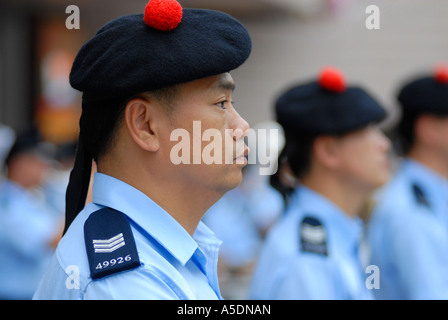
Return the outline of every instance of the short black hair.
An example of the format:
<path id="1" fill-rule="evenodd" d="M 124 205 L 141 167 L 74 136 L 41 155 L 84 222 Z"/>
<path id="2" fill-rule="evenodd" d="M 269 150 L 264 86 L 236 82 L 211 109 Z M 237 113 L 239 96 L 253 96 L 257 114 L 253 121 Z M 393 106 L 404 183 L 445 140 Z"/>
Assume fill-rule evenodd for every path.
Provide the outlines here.
<path id="1" fill-rule="evenodd" d="M 420 114 L 416 112 L 404 112 L 395 128 L 390 133 L 396 153 L 401 156 L 405 156 L 409 153 L 413 146 L 415 141 L 415 124 Z"/>
<path id="2" fill-rule="evenodd" d="M 293 134 L 285 134 L 285 146 L 279 156 L 278 162 L 279 164 L 279 171 L 283 164 L 287 165 L 296 179 L 301 180 L 310 172 L 312 161 L 312 153 L 315 140 L 322 135 L 308 134 L 297 135 Z M 285 199 L 289 196 L 287 195 L 295 189 L 290 186 L 286 186 L 282 184 L 282 180 L 279 172 L 278 172 L 271 176 L 270 181 L 271 186 L 272 186 L 280 192 Z M 352 132 L 360 129 L 353 130 L 343 132 L 336 134 L 328 134 L 333 137 L 341 138 Z"/>
<path id="3" fill-rule="evenodd" d="M 94 100 L 83 100 L 82 105 L 83 110 L 80 122 L 83 144 L 96 163 L 114 144 L 118 130 L 124 118 L 125 109 L 129 101 L 138 98 L 145 99 L 144 94 L 149 94 L 162 103 L 169 115 L 174 109 L 174 100 L 178 91 L 178 85 L 153 90 L 143 93 L 134 95 L 130 97 L 96 101 Z"/>
<path id="4" fill-rule="evenodd" d="M 287 162 L 292 172 L 296 178 L 301 179 L 309 172 L 311 165 L 311 161 L 312 149 L 316 136 L 304 135 L 300 137 L 290 137 L 286 136 L 286 141 L 284 153 Z"/>
<path id="5" fill-rule="evenodd" d="M 311 159 L 312 149 L 315 138 L 315 136 L 301 136 L 300 138 L 289 135 L 285 135 L 286 142 L 284 147 L 279 156 L 278 163 L 278 171 L 269 178 L 270 185 L 282 195 L 286 207 L 288 205 L 289 195 L 294 191 L 294 187 L 290 185 L 285 185 L 282 177 L 283 173 L 282 172 L 285 166 L 289 167 L 295 177 L 300 180 L 309 172 L 311 165 Z"/>

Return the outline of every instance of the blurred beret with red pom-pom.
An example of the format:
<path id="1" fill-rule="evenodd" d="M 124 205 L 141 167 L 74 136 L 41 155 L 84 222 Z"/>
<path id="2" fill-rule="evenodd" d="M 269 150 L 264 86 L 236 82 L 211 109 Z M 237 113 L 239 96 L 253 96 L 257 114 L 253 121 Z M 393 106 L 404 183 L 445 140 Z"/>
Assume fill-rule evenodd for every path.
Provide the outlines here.
<path id="1" fill-rule="evenodd" d="M 373 123 L 377 123 L 385 118 L 386 113 L 376 100 L 363 89 L 359 87 L 347 86 L 344 75 L 337 68 L 330 67 L 323 69 L 318 79 L 307 83 L 294 86 L 282 94 L 276 101 L 275 109 L 278 122 L 283 126 L 286 136 L 298 136 L 302 135 L 313 136 L 324 134 L 335 135 L 347 133 L 356 130 Z"/>
<path id="2" fill-rule="evenodd" d="M 398 94 L 398 100 L 400 103 L 404 113 L 421 114 L 423 113 L 432 114 L 443 116 L 448 115 L 448 67 L 444 65 L 440 65 L 435 68 L 433 74 L 431 74 L 415 78 L 403 85 Z"/>

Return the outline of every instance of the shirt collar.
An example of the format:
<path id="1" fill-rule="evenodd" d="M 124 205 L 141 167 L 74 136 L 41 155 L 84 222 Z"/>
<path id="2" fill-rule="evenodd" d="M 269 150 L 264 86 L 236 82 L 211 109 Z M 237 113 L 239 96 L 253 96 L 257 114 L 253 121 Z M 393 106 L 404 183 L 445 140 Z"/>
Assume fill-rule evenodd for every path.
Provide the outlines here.
<path id="1" fill-rule="evenodd" d="M 448 185 L 448 179 L 442 176 L 430 168 L 419 162 L 410 158 L 405 158 L 407 159 L 402 160 L 402 164 L 401 167 L 405 170 L 412 173 L 414 177 L 422 181 L 428 181 L 428 185 L 435 184 L 438 186 Z"/>
<path id="2" fill-rule="evenodd" d="M 8 179 L 1 181 L 0 180 L 0 185 L 3 189 L 4 188 L 11 190 L 15 192 L 22 192 L 26 190 L 23 187 L 16 183 L 11 180 L 6 180 Z"/>
<path id="3" fill-rule="evenodd" d="M 404 173 L 412 179 L 411 183 L 417 183 L 424 190 L 427 195 L 432 201 L 436 201 L 445 205 L 447 197 L 448 191 L 448 179 L 442 176 L 433 170 L 419 162 L 409 158 L 402 160 L 401 167 Z"/>
<path id="4" fill-rule="evenodd" d="M 351 254 L 358 247 L 362 234 L 363 223 L 359 217 L 351 217 L 343 211 L 328 199 L 317 192 L 301 184 L 294 193 L 294 201 L 300 208 L 301 212 L 320 219 L 327 231 L 328 236 L 331 239 L 340 246 L 345 247 Z"/>
<path id="5" fill-rule="evenodd" d="M 197 235 L 202 242 L 207 235 L 213 234 L 201 222 L 193 237 L 168 213 L 142 192 L 120 180 L 104 174 L 99 173 L 95 173 L 93 187 L 93 203 L 112 208 L 125 214 L 172 254 L 181 264 L 185 265 L 191 258 L 197 249 L 199 244 L 194 239 Z"/>

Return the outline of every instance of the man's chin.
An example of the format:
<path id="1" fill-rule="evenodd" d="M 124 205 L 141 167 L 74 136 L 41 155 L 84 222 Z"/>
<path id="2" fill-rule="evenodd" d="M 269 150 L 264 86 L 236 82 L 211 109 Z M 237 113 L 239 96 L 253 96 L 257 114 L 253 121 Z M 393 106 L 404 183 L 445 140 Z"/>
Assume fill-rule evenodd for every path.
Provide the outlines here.
<path id="1" fill-rule="evenodd" d="M 245 164 L 231 164 L 232 170 L 226 174 L 226 187 L 225 185 L 226 192 L 236 188 L 242 183 L 243 179 L 243 169 L 245 166 Z"/>

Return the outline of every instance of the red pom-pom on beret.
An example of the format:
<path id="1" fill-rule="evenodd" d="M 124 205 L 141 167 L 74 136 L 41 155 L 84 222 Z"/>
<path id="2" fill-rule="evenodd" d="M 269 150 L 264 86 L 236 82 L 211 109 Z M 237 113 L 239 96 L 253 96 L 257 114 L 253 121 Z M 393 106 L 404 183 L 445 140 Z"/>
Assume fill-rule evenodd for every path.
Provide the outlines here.
<path id="1" fill-rule="evenodd" d="M 343 75 L 338 69 L 330 67 L 327 67 L 322 70 L 318 81 L 319 85 L 327 90 L 340 93 L 340 92 L 344 92 L 346 89 L 346 83 L 345 79 Z"/>
<path id="2" fill-rule="evenodd" d="M 144 15 L 144 21 L 146 25 L 155 29 L 163 31 L 170 31 L 176 28 L 180 23 L 182 19 L 183 14 L 181 5 L 175 0 L 150 0 L 147 4 L 145 8 Z"/>
<path id="3" fill-rule="evenodd" d="M 434 76 L 437 82 L 445 84 L 448 84 L 448 67 L 445 65 L 441 65 L 437 67 L 436 67 L 435 71 Z"/>

